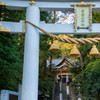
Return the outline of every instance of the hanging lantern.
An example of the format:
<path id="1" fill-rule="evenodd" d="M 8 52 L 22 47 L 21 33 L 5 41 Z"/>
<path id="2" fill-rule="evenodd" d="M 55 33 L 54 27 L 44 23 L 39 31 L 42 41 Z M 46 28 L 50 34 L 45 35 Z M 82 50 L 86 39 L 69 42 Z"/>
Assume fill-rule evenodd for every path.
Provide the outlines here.
<path id="1" fill-rule="evenodd" d="M 80 53 L 76 46 L 74 46 L 70 53 L 70 56 L 80 56 Z"/>
<path id="2" fill-rule="evenodd" d="M 59 51 L 59 47 L 55 41 L 51 46 L 49 50 L 52 51 Z"/>
<path id="3" fill-rule="evenodd" d="M 93 45 L 93 46 L 90 52 L 90 56 L 99 56 L 100 54 L 97 48 L 96 49 L 96 45 Z"/>

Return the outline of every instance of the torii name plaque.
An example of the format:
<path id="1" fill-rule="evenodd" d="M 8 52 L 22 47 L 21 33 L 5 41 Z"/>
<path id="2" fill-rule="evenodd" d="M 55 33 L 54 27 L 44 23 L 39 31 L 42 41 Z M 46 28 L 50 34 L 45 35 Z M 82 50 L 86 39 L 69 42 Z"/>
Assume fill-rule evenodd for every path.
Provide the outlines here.
<path id="1" fill-rule="evenodd" d="M 72 7 L 74 7 L 75 17 L 75 23 L 74 21 L 75 26 L 73 27 L 75 27 L 75 31 L 77 31 L 77 29 L 89 29 L 91 32 L 92 28 L 91 30 L 92 24 L 92 7 L 96 5 L 94 4 L 86 4 L 83 2 L 82 2 L 78 4 L 71 4 Z"/>

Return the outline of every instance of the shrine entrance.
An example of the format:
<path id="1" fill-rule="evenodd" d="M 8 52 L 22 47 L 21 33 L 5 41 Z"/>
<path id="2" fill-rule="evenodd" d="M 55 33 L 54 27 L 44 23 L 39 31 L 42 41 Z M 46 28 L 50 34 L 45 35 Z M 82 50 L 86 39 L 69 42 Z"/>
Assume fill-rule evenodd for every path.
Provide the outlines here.
<path id="1" fill-rule="evenodd" d="M 44 33 L 49 36 L 55 39 L 66 43 L 83 44 L 92 43 L 90 44 L 98 43 L 100 42 L 100 38 L 90 38 L 86 39 L 84 38 L 78 39 L 74 38 L 64 39 L 66 38 L 61 38 L 53 34 L 100 34 L 100 24 L 92 23 L 92 6 L 94 11 L 100 11 L 100 1 L 98 0 L 92 0 L 94 2 L 91 2 L 91 0 L 85 0 L 87 2 L 81 2 L 81 0 L 77 0 L 77 4 L 76 5 L 76 0 L 63 0 L 63 3 L 62 0 L 46 0 L 48 1 L 43 0 L 39 1 L 23 0 L 1 0 L 0 2 L 0 6 L 4 6 L 12 10 L 26 10 L 26 19 L 25 21 L 15 22 L 0 21 L 0 32 L 4 32 L 8 33 L 19 34 L 25 33 L 25 37 L 24 62 L 23 74 L 22 93 L 22 100 L 37 100 L 38 98 L 38 76 L 39 66 L 39 33 L 42 34 Z M 40 10 L 45 11 L 74 11 L 75 9 L 75 23 L 73 24 L 46 24 L 40 23 Z M 88 21 L 87 19 L 88 17 Z"/>

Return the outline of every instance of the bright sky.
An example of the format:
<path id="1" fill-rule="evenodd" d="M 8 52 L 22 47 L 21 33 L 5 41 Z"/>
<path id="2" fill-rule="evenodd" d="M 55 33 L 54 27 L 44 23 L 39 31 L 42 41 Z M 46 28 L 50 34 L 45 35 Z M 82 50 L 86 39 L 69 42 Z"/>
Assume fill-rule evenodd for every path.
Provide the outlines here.
<path id="1" fill-rule="evenodd" d="M 74 13 L 69 12 L 65 13 L 61 12 L 62 11 L 57 11 L 56 13 L 58 20 L 56 23 L 61 24 L 69 24 L 74 22 Z"/>

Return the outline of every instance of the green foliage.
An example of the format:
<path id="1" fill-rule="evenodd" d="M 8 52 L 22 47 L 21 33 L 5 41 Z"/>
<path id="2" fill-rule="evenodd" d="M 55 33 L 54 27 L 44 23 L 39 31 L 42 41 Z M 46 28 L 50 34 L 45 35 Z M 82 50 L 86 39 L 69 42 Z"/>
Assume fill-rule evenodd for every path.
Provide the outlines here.
<path id="1" fill-rule="evenodd" d="M 46 95 L 47 93 L 50 97 L 49 100 L 53 99 L 52 98 L 52 92 L 55 80 L 55 73 L 51 72 L 47 66 L 46 65 L 46 61 L 49 57 L 51 55 L 55 55 L 53 53 L 49 51 L 50 46 L 49 42 L 51 41 L 51 38 L 45 35 L 40 35 L 40 46 L 39 61 L 39 90 L 45 93 Z M 49 16 L 50 12 L 41 12 L 41 21 L 49 22 L 50 20 L 50 14 Z"/>
<path id="2" fill-rule="evenodd" d="M 100 11 L 94 11 L 93 14 L 93 23 L 100 23 Z"/>
<path id="3" fill-rule="evenodd" d="M 70 67 L 70 72 L 74 75 L 76 75 L 80 73 L 81 69 L 80 68 L 72 67 L 71 69 Z"/>
<path id="4" fill-rule="evenodd" d="M 43 21 L 48 22 L 50 18 L 49 14 L 51 14 L 49 12 L 45 11 L 41 11 L 40 13 L 41 17 L 40 15 L 40 20 Z"/>
<path id="5" fill-rule="evenodd" d="M 50 41 L 50 38 L 49 37 L 44 35 L 40 35 L 40 51 L 39 56 L 40 54 L 39 61 L 39 90 L 45 93 L 46 94 L 50 95 L 50 96 L 49 100 L 53 99 L 52 98 L 52 92 L 55 80 L 55 73 L 51 72 L 50 71 L 49 69 L 46 65 L 46 61 L 49 56 L 53 54 L 49 51 L 50 46 L 48 41 Z"/>
<path id="6" fill-rule="evenodd" d="M 98 97 L 99 99 L 100 91 L 100 60 L 97 60 L 88 64 L 86 69 L 75 77 L 75 79 L 72 84 L 73 85 L 75 86 L 73 87 L 78 87 L 78 83 L 82 84 L 81 85 L 81 92 L 86 99 L 87 100 L 95 100 L 93 99 L 99 100 Z"/>
<path id="7" fill-rule="evenodd" d="M 18 46 L 16 42 L 17 38 L 17 36 L 16 35 L 6 34 L 0 34 L 0 89 L 4 89 L 17 90 L 18 86 L 18 82 L 22 81 L 21 80 L 22 70 L 22 60 L 20 60 L 20 54 L 18 50 Z"/>
<path id="8" fill-rule="evenodd" d="M 11 34 L 4 33 L 0 34 L 0 89 L 7 89 L 15 91 L 17 91 L 18 87 L 18 83 L 20 83 L 22 79 L 22 74 L 23 52 L 23 47 L 24 35 L 17 35 Z M 25 14 L 24 16 L 25 12 L 23 11 L 15 11 L 11 10 L 13 11 L 7 10 L 7 9 L 3 7 L 3 9 L 1 6 L 0 11 L 0 19 L 6 21 L 20 21 L 20 19 L 25 19 Z M 20 37 L 20 41 L 19 39 Z"/>
<path id="9" fill-rule="evenodd" d="M 95 98 L 99 96 L 100 94 L 99 95 L 100 89 L 100 60 L 97 60 L 88 64 L 86 69 L 83 74 L 84 78 L 85 79 L 83 83 L 84 85 L 83 84 L 84 88 L 85 94 L 89 99 L 90 100 L 92 99 L 90 98 Z M 98 98 L 97 100 L 99 100 Z"/>
<path id="10" fill-rule="evenodd" d="M 50 96 L 51 97 L 47 100 L 51 100 L 52 98 L 53 87 L 55 82 L 55 73 L 50 73 L 49 70 L 46 70 L 46 75 L 44 76 L 45 75 L 40 75 L 39 82 L 39 90 L 40 90 L 46 94 Z"/>
<path id="11" fill-rule="evenodd" d="M 96 70 L 100 71 L 100 60 L 98 58 L 96 61 L 92 62 L 89 63 L 86 68 L 86 71 L 91 71 L 94 70 L 92 71 Z"/>
<path id="12" fill-rule="evenodd" d="M 100 56 L 94 56 L 94 57 L 89 55 L 90 51 L 91 50 L 93 45 L 91 44 L 84 44 L 86 45 L 81 45 L 79 49 L 83 59 L 84 65 L 84 70 L 86 68 L 87 64 L 89 64 L 91 62 L 95 61 L 95 59 L 99 59 L 100 57 Z M 99 50 L 100 46 L 100 44 L 96 44 L 97 49 Z"/>

